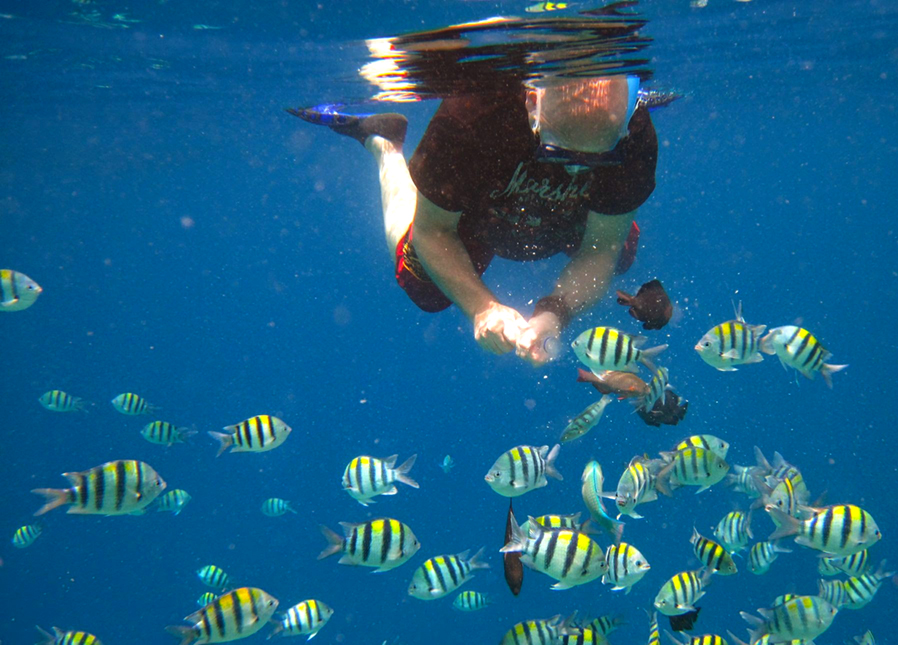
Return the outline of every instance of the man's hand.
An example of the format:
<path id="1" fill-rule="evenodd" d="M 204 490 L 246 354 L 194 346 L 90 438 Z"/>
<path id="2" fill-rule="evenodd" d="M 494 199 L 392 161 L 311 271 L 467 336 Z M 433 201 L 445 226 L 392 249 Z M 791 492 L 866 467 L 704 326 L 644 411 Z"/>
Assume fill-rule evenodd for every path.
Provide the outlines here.
<path id="1" fill-rule="evenodd" d="M 482 348 L 495 354 L 501 354 L 506 353 L 514 349 L 521 334 L 528 329 L 528 324 L 521 314 L 514 309 L 492 301 L 487 308 L 474 316 L 474 331 L 475 339 Z"/>
<path id="2" fill-rule="evenodd" d="M 518 338 L 516 344 L 516 355 L 536 366 L 544 364 L 556 357 L 546 350 L 547 340 L 552 339 L 556 340 L 560 337 L 561 327 L 560 319 L 553 313 L 546 311 L 530 319 L 528 326 Z"/>

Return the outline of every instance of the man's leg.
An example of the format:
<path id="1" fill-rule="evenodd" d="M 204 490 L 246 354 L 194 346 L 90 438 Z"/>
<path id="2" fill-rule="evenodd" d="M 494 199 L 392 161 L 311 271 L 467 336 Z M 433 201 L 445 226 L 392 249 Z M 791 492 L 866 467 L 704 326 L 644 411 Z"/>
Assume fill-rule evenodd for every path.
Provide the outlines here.
<path id="1" fill-rule="evenodd" d="M 397 259 L 396 248 L 401 238 L 405 235 L 412 223 L 416 209 L 417 189 L 410 176 L 401 145 L 380 136 L 372 135 L 367 138 L 365 146 L 373 155 L 378 166 L 386 244 L 391 258 L 395 263 Z"/>

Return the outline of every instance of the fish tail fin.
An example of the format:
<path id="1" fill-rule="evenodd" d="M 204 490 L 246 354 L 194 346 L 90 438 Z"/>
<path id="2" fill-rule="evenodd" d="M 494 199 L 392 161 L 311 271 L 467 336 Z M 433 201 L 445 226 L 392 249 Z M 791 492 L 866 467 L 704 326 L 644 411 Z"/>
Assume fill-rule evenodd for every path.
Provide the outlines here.
<path id="1" fill-rule="evenodd" d="M 54 633 L 52 634 L 43 629 L 39 626 L 36 625 L 35 628 L 39 631 L 41 636 L 44 639 L 37 645 L 54 645 L 57 641 L 57 637 L 64 635 L 56 626 L 52 627 Z"/>
<path id="2" fill-rule="evenodd" d="M 769 542 L 775 540 L 785 537 L 798 534 L 801 522 L 797 519 L 777 508 L 769 504 L 765 509 L 771 517 L 779 526 L 768 538 Z"/>
<path id="3" fill-rule="evenodd" d="M 287 502 L 285 507 L 287 511 L 294 514 L 298 514 L 298 513 L 292 506 L 290 502 Z"/>
<path id="4" fill-rule="evenodd" d="M 266 640 L 270 640 L 273 636 L 280 635 L 285 636 L 288 634 L 282 634 L 284 627 L 281 621 L 273 619 L 270 621 L 274 626 L 271 632 L 267 635 Z"/>
<path id="5" fill-rule="evenodd" d="M 343 549 L 343 537 L 330 529 L 327 526 L 321 525 L 320 529 L 322 533 L 328 541 L 328 546 L 318 555 L 317 559 L 320 560 L 342 551 Z"/>
<path id="6" fill-rule="evenodd" d="M 419 488 L 419 484 L 414 480 L 408 476 L 408 472 L 412 469 L 418 455 L 414 454 L 405 461 L 405 462 L 395 469 L 396 479 L 405 484 L 414 488 Z"/>
<path id="7" fill-rule="evenodd" d="M 555 467 L 554 463 L 558 456 L 560 449 L 560 444 L 556 444 L 548 454 L 545 460 L 545 469 L 546 475 L 562 481 L 563 477 Z"/>
<path id="8" fill-rule="evenodd" d="M 180 645 L 190 645 L 198 639 L 200 635 L 196 628 L 189 626 L 166 626 L 165 631 L 174 636 L 181 639 Z"/>
<path id="9" fill-rule="evenodd" d="M 179 428 L 177 431 L 177 441 L 181 443 L 189 443 L 189 439 L 199 432 L 196 430 L 184 428 Z"/>
<path id="10" fill-rule="evenodd" d="M 771 472 L 772 472 L 773 468 L 766 458 L 763 454 L 759 447 L 754 446 L 754 453 L 756 461 L 757 467 L 759 469 L 763 472 L 765 476 Z"/>
<path id="11" fill-rule="evenodd" d="M 618 289 L 616 292 L 617 303 L 621 305 L 630 306 L 634 305 L 634 296 Z"/>
<path id="12" fill-rule="evenodd" d="M 641 355 L 639 361 L 649 369 L 653 373 L 657 372 L 658 368 L 654 364 L 652 360 L 653 359 L 668 348 L 667 343 L 647 349 L 641 350 Z"/>
<path id="13" fill-rule="evenodd" d="M 821 367 L 820 372 L 827 386 L 831 389 L 833 388 L 831 375 L 848 367 L 848 364 L 839 365 L 835 365 L 824 363 Z"/>
<path id="14" fill-rule="evenodd" d="M 39 489 L 32 489 L 32 493 L 41 495 L 46 498 L 46 502 L 38 511 L 34 513 L 34 516 L 40 516 L 56 508 L 64 505 L 72 501 L 72 494 L 71 489 L 62 489 L 43 488 Z"/>
<path id="15" fill-rule="evenodd" d="M 512 514 L 509 518 L 511 533 L 509 542 L 500 549 L 501 553 L 518 552 L 523 552 L 526 542 L 530 538 L 523 531 Z M 530 524 L 531 529 L 537 524 L 534 519 Z"/>
<path id="16" fill-rule="evenodd" d="M 779 329 L 774 329 L 759 339 L 759 350 L 764 353 L 769 355 L 773 355 L 776 353 L 772 343 L 773 341 L 780 333 Z"/>
<path id="17" fill-rule="evenodd" d="M 479 560 L 482 555 L 484 551 L 484 547 L 482 547 L 467 561 L 471 569 L 489 568 L 490 565 L 486 562 Z"/>
<path id="18" fill-rule="evenodd" d="M 230 433 L 225 433 L 213 431 L 208 431 L 208 435 L 220 442 L 219 449 L 215 457 L 218 457 L 234 444 L 234 435 Z"/>
<path id="19" fill-rule="evenodd" d="M 768 633 L 765 623 L 761 618 L 752 615 L 746 612 L 740 612 L 741 617 L 751 626 L 748 629 L 750 636 L 749 641 L 753 643 L 759 640 Z"/>

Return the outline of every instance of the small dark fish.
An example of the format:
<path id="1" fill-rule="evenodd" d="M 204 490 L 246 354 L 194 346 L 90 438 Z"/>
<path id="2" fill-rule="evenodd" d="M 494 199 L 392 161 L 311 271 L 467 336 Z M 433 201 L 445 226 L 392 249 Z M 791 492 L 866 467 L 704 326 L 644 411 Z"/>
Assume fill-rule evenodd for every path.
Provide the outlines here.
<path id="1" fill-rule="evenodd" d="M 630 372 L 618 371 L 604 371 L 598 375 L 586 370 L 578 369 L 578 382 L 587 382 L 604 395 L 613 394 L 621 398 L 638 398 L 646 395 L 649 391 L 649 385 L 637 375 Z"/>
<path id="2" fill-rule="evenodd" d="M 644 323 L 643 328 L 649 330 L 663 328 L 669 321 L 673 312 L 673 307 L 665 290 L 660 282 L 656 279 L 641 285 L 635 297 L 622 291 L 616 291 L 618 304 L 628 306 L 630 315 Z"/>
<path id="3" fill-rule="evenodd" d="M 671 628 L 672 630 L 677 632 L 686 631 L 692 629 L 694 624 L 697 620 L 701 607 L 697 607 L 693 610 L 684 614 L 673 616 L 669 616 Z"/>
<path id="4" fill-rule="evenodd" d="M 505 579 L 513 595 L 517 596 L 520 592 L 523 580 L 523 565 L 520 560 L 521 556 L 521 552 L 504 552 L 503 557 L 504 571 Z M 513 530 L 512 528 L 515 522 L 511 500 L 510 501 L 506 527 L 505 538 L 504 544 L 509 544 L 512 540 Z"/>
<path id="5" fill-rule="evenodd" d="M 685 417 L 688 407 L 688 401 L 683 400 L 682 404 L 678 395 L 672 391 L 667 390 L 663 401 L 659 399 L 649 412 L 639 407 L 636 411 L 647 425 L 658 427 L 662 424 L 669 425 L 676 425 Z"/>

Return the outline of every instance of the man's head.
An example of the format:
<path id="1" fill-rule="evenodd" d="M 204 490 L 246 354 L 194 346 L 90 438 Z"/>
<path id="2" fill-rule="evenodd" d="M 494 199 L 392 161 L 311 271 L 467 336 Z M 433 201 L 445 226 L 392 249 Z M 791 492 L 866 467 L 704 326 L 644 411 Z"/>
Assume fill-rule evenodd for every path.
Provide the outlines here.
<path id="1" fill-rule="evenodd" d="M 532 128 L 540 137 L 542 144 L 585 153 L 602 153 L 612 150 L 626 133 L 629 119 L 635 107 L 636 93 L 639 80 L 634 77 L 617 76 L 599 78 L 568 80 L 564 82 L 527 89 L 527 107 Z"/>

